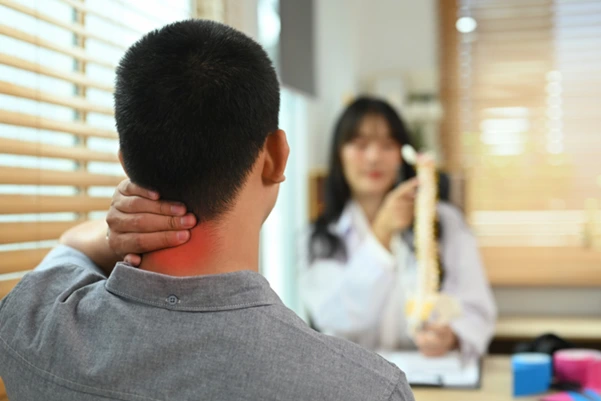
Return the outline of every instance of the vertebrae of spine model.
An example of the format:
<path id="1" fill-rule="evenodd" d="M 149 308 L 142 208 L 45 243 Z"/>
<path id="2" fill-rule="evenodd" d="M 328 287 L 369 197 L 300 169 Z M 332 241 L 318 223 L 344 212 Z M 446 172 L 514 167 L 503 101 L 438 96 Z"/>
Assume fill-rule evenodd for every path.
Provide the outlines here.
<path id="1" fill-rule="evenodd" d="M 412 148 L 404 147 L 403 152 L 403 157 L 405 161 L 416 166 L 419 188 L 415 204 L 415 246 L 417 265 L 417 281 L 413 296 L 408 299 L 406 311 L 409 325 L 409 331 L 413 334 L 434 317 L 438 323 L 445 323 L 460 315 L 460 306 L 457 300 L 439 292 L 440 272 L 438 253 L 438 245 L 435 231 L 437 215 L 438 185 L 435 161 L 433 154 L 426 153 L 418 156 Z"/>

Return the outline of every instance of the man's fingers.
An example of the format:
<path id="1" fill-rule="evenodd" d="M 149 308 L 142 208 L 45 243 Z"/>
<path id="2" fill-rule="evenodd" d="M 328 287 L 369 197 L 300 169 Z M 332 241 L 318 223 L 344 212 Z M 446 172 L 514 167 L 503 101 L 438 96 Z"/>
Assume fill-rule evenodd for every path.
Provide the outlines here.
<path id="1" fill-rule="evenodd" d="M 120 211 L 124 213 L 149 213 L 167 216 L 184 216 L 186 213 L 186 206 L 179 202 L 157 201 L 138 196 L 128 196 L 126 197 L 121 197 L 115 200 L 113 206 Z"/>
<path id="2" fill-rule="evenodd" d="M 186 230 L 182 231 L 169 231 L 150 233 L 130 233 L 114 234 L 109 237 L 109 244 L 114 251 L 119 255 L 128 254 L 141 254 L 181 245 L 187 242 L 190 238 L 190 232 Z"/>
<path id="3" fill-rule="evenodd" d="M 132 214 L 124 213 L 117 210 L 110 212 L 107 216 L 107 221 L 112 232 L 125 233 L 135 232 L 140 233 L 147 233 L 167 231 L 175 231 L 191 229 L 196 225 L 196 217 L 192 214 L 187 214 L 183 216 L 166 216 L 148 213 L 140 213 Z"/>
<path id="4" fill-rule="evenodd" d="M 141 263 L 141 256 L 137 254 L 129 254 L 125 256 L 124 261 L 124 262 L 129 264 L 132 266 L 136 267 L 140 265 Z"/>
<path id="5" fill-rule="evenodd" d="M 157 192 L 148 190 L 137 185 L 133 183 L 128 179 L 125 179 L 119 184 L 118 189 L 121 194 L 125 196 L 137 196 L 145 198 L 152 200 L 159 200 L 159 195 Z"/>

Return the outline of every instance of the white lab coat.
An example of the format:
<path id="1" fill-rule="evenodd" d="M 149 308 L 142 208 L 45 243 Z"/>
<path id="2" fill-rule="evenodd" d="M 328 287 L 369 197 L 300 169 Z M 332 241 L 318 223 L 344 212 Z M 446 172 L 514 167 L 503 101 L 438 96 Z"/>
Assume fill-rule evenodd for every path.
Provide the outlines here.
<path id="1" fill-rule="evenodd" d="M 352 200 L 347 205 L 338 221 L 331 225 L 331 230 L 341 238 L 346 248 L 347 260 L 321 259 L 308 263 L 308 236 L 302 243 L 301 256 L 305 257 L 300 268 L 301 296 L 314 325 L 322 332 L 346 338 L 370 349 L 392 349 L 415 348 L 407 333 L 404 306 L 406 295 L 411 293 L 416 284 L 416 266 L 414 254 L 399 235 L 393 240 L 392 253 L 382 246 L 373 234 L 362 209 Z M 462 316 L 449 323 L 458 337 L 462 354 L 466 357 L 477 356 L 484 354 L 493 335 L 496 318 L 496 308 L 489 284 L 483 270 L 476 242 L 459 211 L 448 203 L 438 203 L 438 215 L 442 228 L 442 236 L 440 244 L 441 258 L 445 274 L 442 291 L 458 299 L 462 307 Z"/>

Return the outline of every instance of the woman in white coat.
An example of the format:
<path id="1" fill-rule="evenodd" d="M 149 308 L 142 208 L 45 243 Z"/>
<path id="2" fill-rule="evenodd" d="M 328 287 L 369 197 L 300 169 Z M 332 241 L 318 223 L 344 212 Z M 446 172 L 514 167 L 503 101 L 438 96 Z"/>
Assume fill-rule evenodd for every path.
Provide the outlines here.
<path id="1" fill-rule="evenodd" d="M 413 168 L 402 160 L 401 147 L 409 142 L 409 136 L 398 114 L 385 101 L 369 98 L 359 98 L 346 109 L 336 125 L 330 156 L 330 164 L 325 190 L 325 210 L 312 227 L 310 235 L 301 252 L 305 257 L 300 271 L 301 294 L 313 326 L 322 332 L 346 338 L 371 349 L 400 349 L 417 347 L 424 354 L 430 356 L 442 355 L 458 347 L 464 355 L 475 356 L 485 353 L 494 331 L 496 309 L 489 285 L 483 271 L 476 243 L 460 212 L 448 203 L 440 202 L 438 206 L 438 235 L 441 271 L 441 291 L 458 299 L 462 308 L 462 316 L 444 325 L 429 324 L 413 338 L 408 337 L 405 316 L 405 299 L 416 286 L 416 265 L 412 244 L 413 201 L 417 184 Z"/>

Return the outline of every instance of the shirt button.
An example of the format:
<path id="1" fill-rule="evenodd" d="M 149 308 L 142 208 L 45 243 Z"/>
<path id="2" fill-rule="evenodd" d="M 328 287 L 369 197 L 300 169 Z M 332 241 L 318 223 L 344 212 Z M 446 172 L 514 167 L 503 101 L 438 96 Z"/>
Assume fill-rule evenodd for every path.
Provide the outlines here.
<path id="1" fill-rule="evenodd" d="M 171 295 L 166 298 L 166 302 L 171 305 L 176 305 L 179 301 L 178 297 L 174 295 Z"/>

